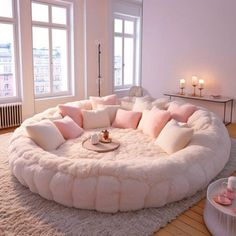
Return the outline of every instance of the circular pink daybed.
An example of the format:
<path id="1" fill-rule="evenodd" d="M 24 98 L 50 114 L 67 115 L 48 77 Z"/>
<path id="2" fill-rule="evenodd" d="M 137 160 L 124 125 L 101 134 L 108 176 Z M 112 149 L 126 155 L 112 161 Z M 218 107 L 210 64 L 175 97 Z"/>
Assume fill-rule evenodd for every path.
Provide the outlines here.
<path id="1" fill-rule="evenodd" d="M 14 133 L 10 142 L 9 161 L 12 173 L 20 182 L 34 192 L 49 200 L 53 200 L 66 206 L 84 209 L 92 209 L 104 212 L 128 211 L 151 207 L 159 207 L 195 194 L 199 190 L 205 188 L 212 179 L 221 171 L 228 160 L 230 151 L 230 141 L 228 133 L 222 122 L 213 113 L 199 108 L 188 120 L 188 126 L 194 129 L 194 135 L 187 147 L 171 155 L 167 155 L 161 148 L 154 144 L 154 140 L 138 130 L 110 128 L 112 136 L 120 142 L 120 146 L 116 151 L 105 153 L 96 153 L 82 148 L 82 142 L 92 131 L 87 131 L 78 138 L 67 141 L 56 150 L 51 152 L 46 152 L 34 143 L 26 134 L 25 125 L 37 122 L 47 117 L 51 117 L 58 111 L 54 107 L 25 121 Z"/>

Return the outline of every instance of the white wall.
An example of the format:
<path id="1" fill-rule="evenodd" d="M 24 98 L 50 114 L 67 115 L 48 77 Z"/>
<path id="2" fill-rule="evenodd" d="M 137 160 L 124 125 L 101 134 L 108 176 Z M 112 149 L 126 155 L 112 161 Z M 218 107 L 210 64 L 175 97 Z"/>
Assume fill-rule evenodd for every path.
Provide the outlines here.
<path id="1" fill-rule="evenodd" d="M 86 58 L 87 80 L 87 96 L 98 96 L 97 77 L 98 79 L 98 43 L 102 44 L 101 45 L 101 75 L 102 79 L 101 86 L 101 95 L 106 95 L 111 92 L 111 88 L 109 88 L 109 82 L 110 78 L 109 73 L 110 73 L 109 62 L 109 35 L 110 31 L 109 24 L 109 0 L 104 0 L 100 1 L 94 0 L 87 0 L 86 3 L 86 54 L 87 52 Z"/>
<path id="2" fill-rule="evenodd" d="M 169 92 L 178 91 L 179 82 L 179 78 L 184 78 L 187 82 L 187 92 L 192 92 L 191 81 L 191 76 L 196 75 L 205 80 L 206 88 L 203 92 L 206 94 L 219 94 L 236 98 L 236 32 L 235 28 L 236 20 L 236 0 L 230 0 L 225 1 L 219 0 L 200 0 L 196 1 L 182 0 L 144 0 L 143 5 L 143 28 L 142 75 L 143 87 L 149 91 L 152 96 L 159 97 L 165 92 Z M 221 111 L 214 107 L 211 108 L 221 116 Z M 236 120 L 236 105 L 234 108 L 234 120 Z M 207 107 L 211 107 L 209 103 Z"/>

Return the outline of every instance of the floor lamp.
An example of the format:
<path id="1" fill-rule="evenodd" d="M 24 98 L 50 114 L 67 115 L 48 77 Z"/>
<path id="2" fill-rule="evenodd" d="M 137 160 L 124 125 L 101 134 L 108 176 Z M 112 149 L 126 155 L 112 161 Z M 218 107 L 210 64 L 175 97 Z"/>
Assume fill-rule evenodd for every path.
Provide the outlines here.
<path id="1" fill-rule="evenodd" d="M 98 95 L 100 98 L 101 94 L 101 45 L 102 44 L 98 43 L 98 77 L 97 81 L 98 91 Z"/>

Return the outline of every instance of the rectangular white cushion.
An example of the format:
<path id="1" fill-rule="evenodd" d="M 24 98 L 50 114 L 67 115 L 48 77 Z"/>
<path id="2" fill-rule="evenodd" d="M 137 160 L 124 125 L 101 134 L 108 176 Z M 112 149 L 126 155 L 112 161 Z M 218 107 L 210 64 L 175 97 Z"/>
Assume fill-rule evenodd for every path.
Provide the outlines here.
<path id="1" fill-rule="evenodd" d="M 98 110 L 103 110 L 103 109 L 107 111 L 110 119 L 110 123 L 112 124 L 115 119 L 117 111 L 120 107 L 120 105 L 108 105 L 98 104 L 97 107 Z"/>
<path id="2" fill-rule="evenodd" d="M 100 128 L 109 127 L 110 125 L 110 120 L 109 115 L 107 111 L 108 110 L 103 109 L 101 110 L 82 110 L 83 118 L 83 128 L 86 129 L 91 129 Z"/>
<path id="3" fill-rule="evenodd" d="M 65 140 L 62 135 L 58 129 L 51 120 L 50 120 L 44 119 L 46 120 L 41 120 L 40 122 L 33 124 L 27 125 L 26 128 L 28 135 L 34 142 L 42 148 L 47 151 L 50 151 L 55 149 L 65 142 Z"/>
<path id="4" fill-rule="evenodd" d="M 159 145 L 166 153 L 171 154 L 180 150 L 187 146 L 187 145 L 190 141 L 193 135 L 193 129 L 179 125 L 178 122 L 172 119 L 172 120 L 168 122 L 161 132 L 157 138 L 155 142 L 155 144 Z"/>

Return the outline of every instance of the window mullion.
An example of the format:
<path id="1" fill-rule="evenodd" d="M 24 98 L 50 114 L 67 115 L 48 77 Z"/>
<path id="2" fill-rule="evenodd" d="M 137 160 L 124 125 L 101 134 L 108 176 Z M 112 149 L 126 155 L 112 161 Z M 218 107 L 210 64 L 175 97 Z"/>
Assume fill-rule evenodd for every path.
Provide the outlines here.
<path id="1" fill-rule="evenodd" d="M 133 22 L 134 22 L 134 30 L 133 45 L 133 84 L 136 85 L 136 74 L 137 60 L 136 56 L 137 50 L 137 24 L 136 20 L 137 22 L 136 18 Z"/>
<path id="2" fill-rule="evenodd" d="M 53 59 L 52 57 L 53 55 L 52 46 L 53 48 L 52 43 L 52 29 L 51 27 L 47 28 L 49 29 L 49 72 L 50 88 L 50 94 L 54 93 L 53 92 Z M 49 6 L 49 22 L 52 22 L 52 15 L 51 6 Z"/>
<path id="3" fill-rule="evenodd" d="M 125 55 L 124 54 L 124 20 L 122 20 L 122 86 L 124 86 L 124 67 L 125 69 L 124 59 Z"/>

